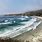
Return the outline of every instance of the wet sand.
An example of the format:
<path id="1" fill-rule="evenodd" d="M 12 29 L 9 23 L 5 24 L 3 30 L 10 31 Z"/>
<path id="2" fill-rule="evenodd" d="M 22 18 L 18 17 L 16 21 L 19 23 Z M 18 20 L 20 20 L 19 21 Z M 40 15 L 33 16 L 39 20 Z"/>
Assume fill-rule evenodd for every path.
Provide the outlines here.
<path id="1" fill-rule="evenodd" d="M 35 42 L 42 42 L 42 23 L 34 30 L 32 30 L 28 32 L 26 32 L 14 38 L 16 39 L 20 40 L 19 39 L 24 40 L 24 42 L 26 41 Z M 42 20 L 41 19 L 41 21 L 42 21 Z"/>

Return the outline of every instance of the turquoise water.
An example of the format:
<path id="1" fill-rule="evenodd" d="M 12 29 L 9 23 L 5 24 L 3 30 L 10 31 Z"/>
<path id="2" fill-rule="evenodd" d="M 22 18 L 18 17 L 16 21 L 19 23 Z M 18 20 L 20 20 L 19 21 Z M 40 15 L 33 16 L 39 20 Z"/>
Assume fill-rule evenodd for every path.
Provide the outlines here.
<path id="1" fill-rule="evenodd" d="M 28 17 L 28 16 L 0 16 L 0 32 L 4 32 L 5 30 L 9 30 L 10 29 L 11 30 L 11 29 L 14 29 L 12 27 L 14 27 L 14 28 L 18 26 L 23 26 L 26 25 L 23 23 L 22 22 L 26 22 L 29 21 L 30 19 L 33 19 L 31 17 Z M 11 27 L 11 28 L 10 28 Z"/>

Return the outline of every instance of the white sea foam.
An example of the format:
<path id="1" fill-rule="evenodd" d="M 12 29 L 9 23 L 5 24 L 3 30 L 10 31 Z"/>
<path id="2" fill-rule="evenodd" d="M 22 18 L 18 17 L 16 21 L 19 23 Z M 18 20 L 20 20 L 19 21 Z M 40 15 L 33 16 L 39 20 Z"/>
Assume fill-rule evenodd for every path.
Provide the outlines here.
<path id="1" fill-rule="evenodd" d="M 17 19 L 25 20 L 27 20 L 25 19 L 30 17 L 27 16 L 20 16 L 22 17 Z"/>
<path id="2" fill-rule="evenodd" d="M 29 20 L 31 21 L 25 22 L 21 22 L 25 24 L 24 26 L 16 27 L 17 28 L 10 31 L 8 31 L 2 34 L 0 34 L 0 38 L 2 36 L 7 36 L 11 34 L 12 33 L 14 33 L 20 31 L 20 30 L 29 26 L 33 24 L 34 22 L 35 20 L 36 22 L 36 18 L 34 19 Z M 13 28 L 15 28 L 14 26 Z"/>
<path id="3" fill-rule="evenodd" d="M 4 23 L 0 23 L 0 25 L 9 24 L 11 24 L 11 22 L 8 22 Z"/>
<path id="4" fill-rule="evenodd" d="M 30 18 L 27 16 L 25 16 L 25 18 Z"/>
<path id="5" fill-rule="evenodd" d="M 0 34 L 0 37 L 7 37 L 5 36 L 10 37 L 11 37 L 11 38 L 21 34 L 28 31 L 32 29 L 34 30 L 35 28 L 36 27 L 42 22 L 36 23 L 33 22 L 37 21 L 37 18 L 33 18 L 33 19 L 28 20 L 30 21 L 25 22 L 21 22 L 21 24 L 26 24 L 23 26 L 11 27 L 14 29 L 12 30 L 8 30 L 2 34 Z M 33 26 L 30 25 L 34 24 L 33 25 Z"/>

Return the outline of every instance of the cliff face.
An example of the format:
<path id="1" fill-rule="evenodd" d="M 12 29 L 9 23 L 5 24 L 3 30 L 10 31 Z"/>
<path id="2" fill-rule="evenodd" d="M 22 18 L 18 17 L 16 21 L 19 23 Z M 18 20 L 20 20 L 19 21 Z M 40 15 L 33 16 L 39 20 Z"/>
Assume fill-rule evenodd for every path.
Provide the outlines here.
<path id="1" fill-rule="evenodd" d="M 22 16 L 20 15 L 27 16 L 42 16 L 42 8 L 41 10 L 33 11 L 23 13 L 17 14 L 10 14 L 4 16 Z"/>

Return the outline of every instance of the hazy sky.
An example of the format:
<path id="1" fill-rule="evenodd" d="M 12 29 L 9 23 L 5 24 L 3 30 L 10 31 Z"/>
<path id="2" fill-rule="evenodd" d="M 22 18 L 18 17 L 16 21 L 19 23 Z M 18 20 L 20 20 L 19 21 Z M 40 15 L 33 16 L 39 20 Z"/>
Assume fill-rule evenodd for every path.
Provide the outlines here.
<path id="1" fill-rule="evenodd" d="M 28 11 L 40 9 L 42 9 L 42 0 L 0 0 L 0 15 L 1 15 L 5 13 L 16 13 Z"/>

